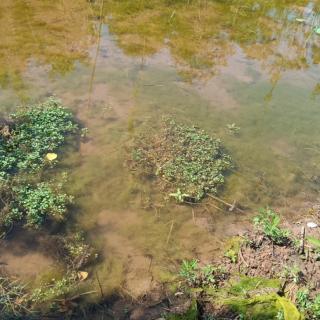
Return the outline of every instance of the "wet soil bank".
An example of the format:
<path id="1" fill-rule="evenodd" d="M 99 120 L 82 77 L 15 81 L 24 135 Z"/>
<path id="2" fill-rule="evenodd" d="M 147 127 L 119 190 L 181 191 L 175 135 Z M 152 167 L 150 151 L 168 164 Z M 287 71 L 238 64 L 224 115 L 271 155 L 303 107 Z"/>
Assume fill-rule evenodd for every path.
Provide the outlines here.
<path id="1" fill-rule="evenodd" d="M 87 308 L 90 319 L 118 319 L 125 320 L 176 319 L 294 319 L 317 319 L 312 312 L 301 305 L 301 292 L 308 292 L 308 299 L 313 300 L 320 292 L 320 263 L 317 250 L 309 239 L 318 239 L 320 235 L 319 226 L 320 216 L 318 207 L 314 206 L 309 212 L 309 215 L 294 221 L 284 221 L 282 227 L 290 231 L 290 237 L 288 241 L 281 244 L 277 244 L 264 234 L 253 227 L 249 231 L 227 241 L 221 255 L 212 259 L 212 265 L 223 270 L 214 286 L 208 286 L 202 276 L 193 282 L 189 279 L 186 285 L 186 280 L 180 275 L 174 275 L 165 283 L 160 284 L 139 298 L 123 292 L 108 298 L 102 304 Z M 241 318 L 241 312 L 234 307 L 244 301 L 249 305 L 264 304 L 264 311 L 255 310 Z M 272 309 L 269 305 L 275 302 L 275 298 L 292 307 L 290 315 L 286 314 L 286 306 L 277 313 L 278 318 L 272 315 Z M 233 258 L 225 252 L 235 249 Z M 192 315 L 192 308 L 197 310 Z"/>

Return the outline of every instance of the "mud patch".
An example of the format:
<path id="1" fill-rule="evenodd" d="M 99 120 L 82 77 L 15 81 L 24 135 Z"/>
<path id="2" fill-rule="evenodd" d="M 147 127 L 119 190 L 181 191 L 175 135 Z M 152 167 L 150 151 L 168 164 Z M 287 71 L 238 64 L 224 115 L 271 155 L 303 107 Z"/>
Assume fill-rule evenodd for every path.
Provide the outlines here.
<path id="1" fill-rule="evenodd" d="M 21 277 L 23 279 L 30 279 L 34 278 L 39 274 L 48 270 L 48 269 L 53 267 L 54 263 L 53 259 L 44 253 L 45 251 L 41 243 L 43 239 L 43 236 L 31 231 L 22 232 L 16 231 L 12 239 L 6 240 L 2 240 L 0 248 L 0 266 L 9 274 Z"/>

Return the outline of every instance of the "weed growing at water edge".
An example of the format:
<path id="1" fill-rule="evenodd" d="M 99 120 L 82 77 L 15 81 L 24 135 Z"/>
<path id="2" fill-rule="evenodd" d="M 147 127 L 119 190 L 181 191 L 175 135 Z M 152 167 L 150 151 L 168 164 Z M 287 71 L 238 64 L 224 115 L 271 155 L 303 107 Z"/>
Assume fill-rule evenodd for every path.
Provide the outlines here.
<path id="1" fill-rule="evenodd" d="M 238 259 L 238 253 L 232 249 L 230 249 L 225 252 L 225 257 L 229 258 L 232 263 L 237 263 Z"/>
<path id="2" fill-rule="evenodd" d="M 310 298 L 309 291 L 308 289 L 302 289 L 297 292 L 296 297 L 296 301 L 298 309 L 306 316 L 306 319 L 315 320 L 320 318 L 320 294 L 316 295 L 316 296 L 313 300 Z"/>
<path id="3" fill-rule="evenodd" d="M 316 255 L 316 259 L 319 260 L 320 258 L 320 239 L 315 238 L 315 237 L 310 236 L 308 237 L 307 238 L 308 242 L 312 245 L 313 248 L 312 248 L 314 252 Z"/>
<path id="4" fill-rule="evenodd" d="M 192 259 L 194 260 L 186 261 L 188 260 L 183 260 L 180 271 L 180 276 L 184 278 L 187 282 L 192 284 L 196 279 L 197 278 L 198 264 L 198 260 Z"/>
<path id="5" fill-rule="evenodd" d="M 281 229 L 279 226 L 280 222 L 280 218 L 278 214 L 271 209 L 267 208 L 268 209 L 261 209 L 259 215 L 255 217 L 253 221 L 255 226 L 260 229 L 261 229 L 265 236 L 267 237 L 276 244 L 281 245 L 288 243 L 289 241 L 290 232 L 289 231 L 285 229 Z"/>
<path id="6" fill-rule="evenodd" d="M 194 259 L 186 262 L 185 259 L 182 263 L 179 275 L 186 281 L 189 286 L 196 287 L 201 287 L 210 286 L 215 287 L 220 279 L 220 278 L 224 276 L 224 270 L 220 267 L 216 267 L 212 265 L 208 264 L 203 267 L 199 267 L 197 260 Z"/>
<path id="7" fill-rule="evenodd" d="M 299 268 L 295 265 L 293 266 L 285 266 L 284 270 L 282 274 L 282 275 L 284 278 L 292 280 L 295 284 L 297 284 L 302 280 L 303 276 L 303 274 Z"/>

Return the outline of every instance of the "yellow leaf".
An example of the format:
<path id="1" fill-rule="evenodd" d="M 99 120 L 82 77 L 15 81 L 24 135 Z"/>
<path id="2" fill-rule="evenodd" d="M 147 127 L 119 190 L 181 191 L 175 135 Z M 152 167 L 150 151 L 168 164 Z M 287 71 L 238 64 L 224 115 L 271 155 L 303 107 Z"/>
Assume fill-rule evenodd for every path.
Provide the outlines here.
<path id="1" fill-rule="evenodd" d="M 87 279 L 88 277 L 88 272 L 84 271 L 79 271 L 77 274 L 80 281 L 83 281 Z"/>
<path id="2" fill-rule="evenodd" d="M 57 158 L 57 154 L 55 153 L 47 153 L 46 155 L 46 159 L 50 161 L 52 161 L 56 159 Z"/>

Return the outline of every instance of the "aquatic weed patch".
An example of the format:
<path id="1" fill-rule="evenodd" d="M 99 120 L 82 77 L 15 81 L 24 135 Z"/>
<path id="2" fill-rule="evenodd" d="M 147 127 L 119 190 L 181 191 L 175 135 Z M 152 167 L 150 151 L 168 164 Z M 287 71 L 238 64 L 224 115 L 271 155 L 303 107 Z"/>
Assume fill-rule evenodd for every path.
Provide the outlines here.
<path id="1" fill-rule="evenodd" d="M 54 98 L 50 98 L 41 104 L 26 107 L 11 115 L 10 120 L 7 125 L 2 126 L 0 132 L 0 178 L 4 179 L 11 175 L 21 171 L 35 171 L 44 166 L 46 162 L 45 155 L 50 152 L 54 151 L 64 143 L 67 135 L 76 131 L 78 127 L 74 121 L 72 113 L 62 106 L 60 102 Z"/>
<path id="2" fill-rule="evenodd" d="M 10 224 L 16 221 L 25 221 L 27 226 L 38 227 L 43 224 L 47 217 L 50 216 L 58 220 L 63 219 L 64 216 L 67 210 L 67 206 L 73 198 L 62 192 L 60 189 L 53 186 L 48 183 L 43 182 L 33 186 L 28 184 L 18 187 L 14 187 L 12 190 L 14 194 L 13 200 L 10 206 L 10 210 L 4 220 L 6 224 Z"/>
<path id="3" fill-rule="evenodd" d="M 180 202 L 187 200 L 199 201 L 208 193 L 217 193 L 220 186 L 224 185 L 225 179 L 225 174 L 232 165 L 230 156 L 226 154 L 219 139 L 210 136 L 204 131 L 194 126 L 189 126 L 178 123 L 171 119 L 163 121 L 162 126 L 157 134 L 153 137 L 139 137 L 133 150 L 132 158 L 134 167 L 139 167 L 160 178 L 164 190 Z"/>
<path id="4" fill-rule="evenodd" d="M 7 227 L 15 222 L 22 222 L 29 226 L 38 227 L 43 224 L 47 217 L 62 218 L 67 210 L 67 206 L 72 198 L 63 192 L 60 184 L 53 181 L 46 181 L 42 168 L 54 166 L 57 157 L 55 153 L 66 141 L 67 135 L 78 132 L 78 126 L 74 120 L 71 112 L 62 106 L 58 100 L 51 97 L 43 103 L 20 108 L 17 112 L 11 115 L 9 120 L 3 122 L 0 127 L 0 227 Z"/>

